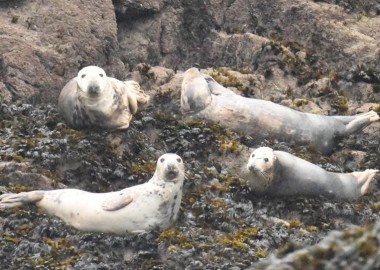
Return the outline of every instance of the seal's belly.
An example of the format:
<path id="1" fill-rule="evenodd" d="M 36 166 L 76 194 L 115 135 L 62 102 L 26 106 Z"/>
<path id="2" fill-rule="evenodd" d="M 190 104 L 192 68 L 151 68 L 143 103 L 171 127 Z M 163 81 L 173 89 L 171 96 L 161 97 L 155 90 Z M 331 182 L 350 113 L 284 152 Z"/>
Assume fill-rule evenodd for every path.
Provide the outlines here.
<path id="1" fill-rule="evenodd" d="M 38 204 L 38 206 L 45 209 L 49 214 L 54 215 L 60 218 L 70 225 L 80 230 L 96 232 L 110 232 L 118 234 L 124 234 L 130 232 L 148 231 L 156 228 L 165 229 L 171 225 L 176 218 L 181 200 L 168 200 L 167 204 L 159 195 L 147 197 L 141 196 L 126 206 L 118 210 L 112 211 L 105 211 L 102 207 L 102 203 L 110 194 L 91 193 L 79 190 L 71 189 L 64 189 L 62 190 L 55 190 L 47 193 L 44 197 Z M 170 204 L 169 201 L 174 201 Z"/>

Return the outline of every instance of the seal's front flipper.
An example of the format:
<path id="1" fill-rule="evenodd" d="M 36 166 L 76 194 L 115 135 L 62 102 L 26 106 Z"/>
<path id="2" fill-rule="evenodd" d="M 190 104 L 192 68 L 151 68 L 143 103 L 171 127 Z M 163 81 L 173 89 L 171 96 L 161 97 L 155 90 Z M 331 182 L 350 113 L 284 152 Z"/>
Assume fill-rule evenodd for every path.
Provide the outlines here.
<path id="1" fill-rule="evenodd" d="M 0 196 L 0 209 L 11 208 L 21 206 L 25 204 L 34 203 L 38 202 L 39 201 L 43 198 L 45 192 L 41 191 L 32 191 L 30 192 L 23 192 L 16 194 L 11 193 L 7 194 L 4 194 Z"/>
<path id="2" fill-rule="evenodd" d="M 215 81 L 212 77 L 208 75 L 202 74 L 204 77 L 212 94 L 215 95 L 235 95 L 235 93 L 231 90 L 227 88 L 224 87 Z"/>
<path id="3" fill-rule="evenodd" d="M 122 192 L 116 194 L 114 194 L 109 198 L 104 201 L 102 205 L 102 209 L 106 211 L 115 211 L 125 207 L 130 204 L 133 200 L 133 196 L 129 195 L 131 194 L 126 194 Z"/>
<path id="4" fill-rule="evenodd" d="M 132 93 L 127 90 L 126 92 L 128 99 L 129 108 L 131 113 L 134 114 L 137 112 L 138 106 L 137 99 L 134 93 Z"/>
<path id="5" fill-rule="evenodd" d="M 149 101 L 150 97 L 143 92 L 145 91 L 141 89 L 139 84 L 135 81 L 131 80 L 127 81 L 123 81 L 126 87 L 127 98 L 128 96 L 129 107 L 132 114 L 136 114 L 138 107 L 138 103 L 143 104 L 147 104 Z"/>

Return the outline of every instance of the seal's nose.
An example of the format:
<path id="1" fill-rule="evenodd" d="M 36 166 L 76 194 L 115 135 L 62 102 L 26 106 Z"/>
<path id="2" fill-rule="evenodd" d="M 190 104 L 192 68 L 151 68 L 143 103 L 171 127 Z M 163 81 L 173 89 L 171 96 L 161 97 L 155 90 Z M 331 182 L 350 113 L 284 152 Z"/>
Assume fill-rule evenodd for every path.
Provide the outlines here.
<path id="1" fill-rule="evenodd" d="M 171 180 L 177 177 L 179 173 L 179 172 L 178 168 L 174 165 L 172 164 L 168 164 L 170 165 L 167 165 L 166 171 L 165 175 L 166 173 L 166 178 L 170 180 Z"/>
<path id="2" fill-rule="evenodd" d="M 98 94 L 100 92 L 100 88 L 98 84 L 93 82 L 89 84 L 88 88 L 88 92 L 91 94 Z"/>
<path id="3" fill-rule="evenodd" d="M 256 170 L 255 166 L 253 164 L 249 164 L 248 166 L 248 170 L 252 172 L 255 172 Z"/>

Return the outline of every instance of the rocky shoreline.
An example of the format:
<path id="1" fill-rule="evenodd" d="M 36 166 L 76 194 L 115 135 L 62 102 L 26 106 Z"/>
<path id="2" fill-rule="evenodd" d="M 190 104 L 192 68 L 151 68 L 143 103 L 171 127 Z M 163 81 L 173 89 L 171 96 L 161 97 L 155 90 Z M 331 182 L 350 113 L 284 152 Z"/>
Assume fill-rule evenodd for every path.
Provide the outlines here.
<path id="1" fill-rule="evenodd" d="M 281 198 L 259 197 L 251 193 L 248 187 L 225 167 L 229 159 L 242 159 L 246 148 L 266 145 L 296 154 L 332 171 L 358 170 L 379 164 L 377 132 L 378 122 L 363 133 L 352 135 L 342 142 L 342 149 L 329 158 L 307 148 L 273 141 L 261 141 L 200 122 L 184 122 L 180 112 L 179 99 L 180 71 L 163 85 L 148 93 L 153 97 L 151 104 L 137 114 L 128 130 L 113 132 L 94 130 L 77 131 L 69 128 L 57 111 L 55 104 L 30 105 L 21 103 L 2 105 L 0 138 L 2 142 L 0 153 L 2 164 L 0 172 L 2 191 L 15 192 L 39 188 L 52 188 L 73 187 L 95 192 L 111 191 L 141 183 L 149 179 L 153 172 L 157 156 L 165 152 L 175 152 L 182 156 L 186 164 L 186 177 L 180 217 L 173 228 L 163 232 L 154 232 L 136 236 L 119 237 L 110 235 L 84 233 L 68 227 L 58 219 L 45 216 L 32 207 L 1 213 L 2 241 L 0 246 L 4 255 L 0 259 L 3 264 L 12 265 L 11 269 L 28 269 L 32 267 L 86 269 L 135 269 L 141 267 L 145 269 L 245 269 L 270 254 L 274 254 L 290 245 L 309 245 L 317 243 L 333 230 L 341 230 L 371 224 L 379 218 L 378 199 L 380 195 L 375 184 L 369 194 L 354 202 L 332 201 L 325 198 Z M 243 85 L 245 76 L 234 72 Z M 138 78 L 146 75 L 136 72 L 130 75 Z M 147 82 L 154 86 L 157 76 Z M 150 72 L 160 70 L 149 67 Z"/>
<path id="2" fill-rule="evenodd" d="M 287 198 L 257 197 L 227 166 L 230 159 L 241 159 L 249 147 L 267 146 L 294 154 L 333 172 L 348 172 L 378 167 L 380 163 L 379 123 L 375 123 L 361 132 L 344 139 L 332 156 L 324 156 L 310 148 L 240 134 L 198 121 L 185 122 L 180 111 L 179 99 L 182 71 L 196 63 L 220 83 L 245 96 L 269 100 L 303 111 L 329 115 L 350 115 L 371 109 L 380 112 L 379 1 L 297 1 L 277 0 L 273 2 L 240 0 L 232 1 L 104 1 L 100 3 L 90 0 L 62 4 L 59 0 L 48 1 L 0 1 L 1 46 L 0 71 L 0 192 L 73 187 L 95 192 L 113 191 L 144 182 L 151 177 L 157 157 L 165 152 L 177 152 L 186 162 L 186 178 L 180 216 L 174 227 L 166 231 L 121 237 L 110 235 L 85 233 L 72 229 L 56 218 L 48 217 L 31 206 L 15 211 L 2 211 L 0 215 L 0 263 L 11 269 L 244 269 L 283 269 L 301 269 L 307 264 L 310 270 L 324 267 L 357 269 L 364 264 L 369 269 L 378 267 L 378 240 L 376 236 L 380 209 L 378 184 L 374 181 L 370 193 L 353 202 L 301 197 Z M 151 98 L 151 103 L 136 115 L 127 131 L 75 130 L 69 128 L 57 111 L 57 98 L 62 87 L 82 66 L 95 64 L 105 68 L 108 74 L 119 79 L 135 79 Z"/>

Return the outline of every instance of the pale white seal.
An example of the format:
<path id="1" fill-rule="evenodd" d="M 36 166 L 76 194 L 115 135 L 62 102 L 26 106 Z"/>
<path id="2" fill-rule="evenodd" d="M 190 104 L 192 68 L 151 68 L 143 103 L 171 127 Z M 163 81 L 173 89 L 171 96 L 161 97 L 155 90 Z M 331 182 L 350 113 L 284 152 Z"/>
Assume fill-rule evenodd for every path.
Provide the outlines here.
<path id="1" fill-rule="evenodd" d="M 145 104 L 149 101 L 149 97 L 140 89 L 140 85 L 134 81 L 120 81 L 114 78 L 108 77 L 103 69 L 95 66 L 89 66 L 80 70 L 77 76 L 68 82 L 62 90 L 59 97 L 58 108 L 65 119 L 70 126 L 77 129 L 91 127 L 98 127 L 110 129 L 124 129 L 128 128 L 133 114 L 137 113 L 138 104 Z"/>
<path id="2" fill-rule="evenodd" d="M 76 189 L 65 189 L 44 191 L 40 190 L 18 193 L 20 194 L 4 194 L 0 196 L 0 209 L 15 207 L 31 203 L 44 210 L 49 214 L 59 217 L 66 223 L 82 231 L 97 232 L 108 232 L 117 234 L 136 233 L 157 229 L 163 230 L 168 228 L 173 224 L 177 217 L 182 199 L 182 191 L 185 174 L 183 161 L 177 154 L 164 154 L 158 159 L 156 169 L 154 175 L 148 182 L 118 191 L 106 193 L 92 193 Z"/>
<path id="3" fill-rule="evenodd" d="M 310 144 L 323 153 L 328 154 L 332 152 L 336 144 L 337 138 L 351 134 L 362 129 L 371 123 L 380 119 L 376 112 L 372 111 L 365 113 L 352 116 L 326 116 L 300 112 L 284 106 L 268 101 L 243 97 L 222 86 L 209 76 L 201 73 L 195 68 L 191 68 L 185 72 L 182 84 L 181 95 L 181 107 L 183 114 L 190 118 L 202 119 L 242 133 L 261 138 L 272 138 L 284 141 L 307 145 Z"/>
<path id="4" fill-rule="evenodd" d="M 272 196 L 279 195 L 296 195 L 315 196 L 322 195 L 326 197 L 352 200 L 356 199 L 367 192 L 370 183 L 375 176 L 378 170 L 368 169 L 362 172 L 342 173 L 337 173 L 329 172 L 318 166 L 286 152 L 280 151 L 275 151 L 268 147 L 260 147 L 252 152 L 247 163 L 243 168 L 241 177 L 246 180 L 252 191 L 262 193 L 268 194 Z"/>

